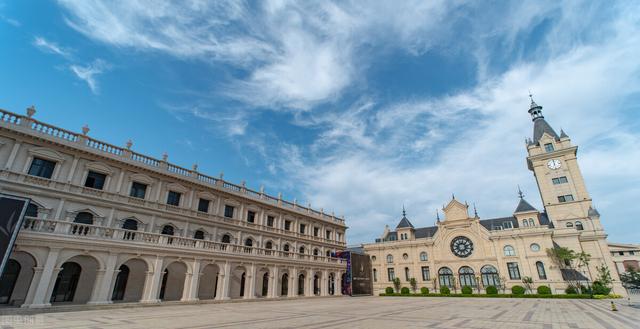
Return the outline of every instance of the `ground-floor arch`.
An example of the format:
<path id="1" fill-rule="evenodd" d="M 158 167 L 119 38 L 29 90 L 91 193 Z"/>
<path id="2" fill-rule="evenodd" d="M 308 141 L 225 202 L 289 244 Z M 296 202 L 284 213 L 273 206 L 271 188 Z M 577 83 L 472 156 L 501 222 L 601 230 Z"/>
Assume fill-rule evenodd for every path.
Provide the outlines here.
<path id="1" fill-rule="evenodd" d="M 201 271 L 199 280 L 200 279 L 198 291 L 198 299 L 202 300 L 206 300 L 213 299 L 217 296 L 217 290 L 220 268 L 217 264 L 207 264 Z"/>
<path id="2" fill-rule="evenodd" d="M 229 297 L 232 299 L 244 298 L 244 297 L 248 296 L 248 290 L 249 286 L 247 278 L 247 269 L 243 266 L 237 266 L 231 271 L 230 286 Z"/>
<path id="3" fill-rule="evenodd" d="M 99 268 L 99 263 L 95 258 L 85 255 L 79 255 L 70 258 L 61 265 L 57 276 L 54 285 L 50 298 L 50 303 L 65 303 L 82 304 L 86 303 L 90 300 L 96 279 L 96 275 Z"/>
<path id="4" fill-rule="evenodd" d="M 31 255 L 25 252 L 18 251 L 13 253 L 6 266 L 4 272 L 0 278 L 0 304 L 19 306 L 25 302 L 30 285 L 34 276 L 34 269 L 37 265 L 36 259 Z"/>
<path id="5" fill-rule="evenodd" d="M 283 273 L 285 274 L 282 274 L 280 282 L 280 295 L 281 297 L 285 297 L 288 296 L 289 290 L 289 274 L 287 273 Z"/>
<path id="6" fill-rule="evenodd" d="M 113 290 L 111 296 L 111 300 L 114 302 L 135 302 L 140 301 L 143 297 L 145 282 L 149 269 L 147 263 L 141 259 L 133 258 L 135 259 L 129 259 L 118 267 L 118 272 L 116 275 Z"/>
<path id="7" fill-rule="evenodd" d="M 189 270 L 186 264 L 180 261 L 174 261 L 167 266 L 164 271 L 160 289 L 159 299 L 163 301 L 174 301 L 182 299 L 187 271 Z"/>

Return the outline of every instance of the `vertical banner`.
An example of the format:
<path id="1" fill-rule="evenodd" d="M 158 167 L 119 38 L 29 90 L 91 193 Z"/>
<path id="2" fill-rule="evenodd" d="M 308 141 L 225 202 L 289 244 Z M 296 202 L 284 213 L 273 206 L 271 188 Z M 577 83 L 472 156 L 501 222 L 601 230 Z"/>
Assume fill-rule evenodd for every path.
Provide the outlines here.
<path id="1" fill-rule="evenodd" d="M 5 265 L 8 261 L 10 255 L 12 251 L 18 232 L 22 225 L 25 213 L 30 200 L 25 198 L 3 194 L 0 194 L 0 255 L 1 259 L 0 268 L 0 273 L 3 273 Z"/>

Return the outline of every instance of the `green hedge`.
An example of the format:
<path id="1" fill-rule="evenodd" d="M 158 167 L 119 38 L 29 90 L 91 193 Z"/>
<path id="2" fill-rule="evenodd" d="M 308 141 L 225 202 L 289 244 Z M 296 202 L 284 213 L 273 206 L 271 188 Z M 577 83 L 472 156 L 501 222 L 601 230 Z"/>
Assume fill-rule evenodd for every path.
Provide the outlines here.
<path id="1" fill-rule="evenodd" d="M 388 287 L 385 289 L 385 293 L 388 294 L 393 294 L 394 292 L 394 288 L 392 287 Z"/>
<path id="2" fill-rule="evenodd" d="M 494 286 L 487 286 L 486 289 L 486 294 L 489 295 L 497 295 L 498 293 L 498 289 Z"/>
<path id="3" fill-rule="evenodd" d="M 401 290 L 401 294 L 406 295 L 410 294 L 410 289 L 407 287 L 402 287 Z"/>
<path id="4" fill-rule="evenodd" d="M 552 293 L 552 292 L 549 286 L 542 285 L 537 288 L 537 293 L 540 295 L 551 295 Z"/>
<path id="5" fill-rule="evenodd" d="M 440 294 L 444 295 L 448 295 L 450 294 L 450 290 L 447 286 L 444 286 L 440 287 Z"/>
<path id="6" fill-rule="evenodd" d="M 469 295 L 473 293 L 473 291 L 471 287 L 467 285 L 466 285 L 461 288 L 461 290 L 462 294 Z"/>
<path id="7" fill-rule="evenodd" d="M 427 294 L 429 293 L 429 289 L 426 287 L 422 287 L 421 290 L 421 294 Z"/>
<path id="8" fill-rule="evenodd" d="M 512 290 L 512 294 L 517 295 L 524 295 L 526 291 L 525 288 L 519 285 L 515 285 L 510 289 Z"/>
<path id="9" fill-rule="evenodd" d="M 572 294 L 568 295 L 564 294 L 559 295 L 529 294 L 522 295 L 506 294 L 497 294 L 493 295 L 489 294 L 474 294 L 470 295 L 456 294 L 404 294 L 394 293 L 390 294 L 382 293 L 378 296 L 390 296 L 413 297 L 459 297 L 482 298 L 539 298 L 543 299 L 547 298 L 556 299 L 590 299 L 594 298 L 597 299 L 622 298 L 617 295 L 596 295 L 592 296 L 587 294 Z"/>

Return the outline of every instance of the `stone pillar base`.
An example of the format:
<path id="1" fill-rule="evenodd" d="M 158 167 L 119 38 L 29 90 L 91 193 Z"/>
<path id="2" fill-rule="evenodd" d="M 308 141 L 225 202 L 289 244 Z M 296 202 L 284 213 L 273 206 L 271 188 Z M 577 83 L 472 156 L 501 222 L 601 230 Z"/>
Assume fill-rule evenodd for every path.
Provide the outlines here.
<path id="1" fill-rule="evenodd" d="M 35 304 L 23 305 L 20 307 L 25 308 L 47 308 L 53 306 L 49 303 L 46 303 L 42 304 Z"/>
<path id="2" fill-rule="evenodd" d="M 106 305 L 111 304 L 114 302 L 112 301 L 90 301 L 86 304 L 89 305 Z"/>
<path id="3" fill-rule="evenodd" d="M 162 301 L 159 299 L 150 299 L 148 300 L 141 300 L 140 303 L 148 304 L 159 303 Z"/>

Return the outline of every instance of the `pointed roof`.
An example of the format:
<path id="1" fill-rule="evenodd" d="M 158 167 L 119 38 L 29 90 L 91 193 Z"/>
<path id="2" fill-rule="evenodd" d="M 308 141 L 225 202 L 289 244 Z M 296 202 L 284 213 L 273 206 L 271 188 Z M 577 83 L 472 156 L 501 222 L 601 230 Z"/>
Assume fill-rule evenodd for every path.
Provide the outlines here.
<path id="1" fill-rule="evenodd" d="M 546 133 L 553 137 L 555 139 L 559 141 L 560 137 L 546 121 L 542 113 L 542 106 L 538 105 L 533 99 L 531 93 L 529 96 L 531 99 L 530 109 L 528 111 L 532 117 L 534 123 L 533 138 L 532 143 L 538 143 L 543 134 Z"/>
<path id="2" fill-rule="evenodd" d="M 569 136 L 565 133 L 563 129 L 561 129 L 560 139 L 561 138 L 569 138 Z"/>
<path id="3" fill-rule="evenodd" d="M 514 212 L 515 213 L 524 212 L 537 211 L 537 209 L 535 208 L 530 204 L 523 198 L 521 198 L 519 203 L 518 203 L 517 207 Z"/>
<path id="4" fill-rule="evenodd" d="M 588 214 L 589 217 L 600 217 L 600 215 L 596 208 L 590 207 L 589 207 Z"/>
<path id="5" fill-rule="evenodd" d="M 396 227 L 396 229 L 401 228 L 414 228 L 414 227 L 411 223 L 406 217 L 406 212 L 403 204 L 403 216 L 400 221 Z"/>

